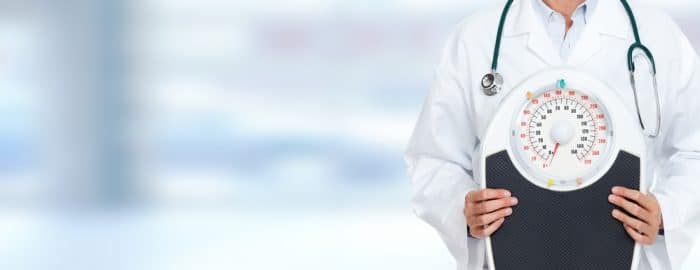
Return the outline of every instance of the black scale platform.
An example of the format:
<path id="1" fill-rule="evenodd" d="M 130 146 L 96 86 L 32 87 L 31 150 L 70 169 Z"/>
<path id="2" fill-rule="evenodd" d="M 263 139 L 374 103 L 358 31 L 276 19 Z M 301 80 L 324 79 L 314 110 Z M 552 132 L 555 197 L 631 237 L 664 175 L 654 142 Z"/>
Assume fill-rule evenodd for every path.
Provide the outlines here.
<path id="1" fill-rule="evenodd" d="M 521 269 L 557 269 L 603 269 L 610 270 L 631 268 L 634 246 L 634 242 L 625 232 L 622 224 L 611 216 L 611 211 L 616 207 L 607 200 L 613 186 L 623 186 L 639 190 L 640 162 L 638 157 L 623 151 L 619 153 L 612 167 L 603 177 L 593 184 L 583 189 L 564 192 L 543 189 L 529 182 L 515 168 L 507 153 L 503 151 L 486 158 L 486 187 L 491 188 L 502 188 L 510 190 L 519 200 L 519 204 L 514 207 L 513 213 L 491 237 L 492 249 L 496 270 Z"/>

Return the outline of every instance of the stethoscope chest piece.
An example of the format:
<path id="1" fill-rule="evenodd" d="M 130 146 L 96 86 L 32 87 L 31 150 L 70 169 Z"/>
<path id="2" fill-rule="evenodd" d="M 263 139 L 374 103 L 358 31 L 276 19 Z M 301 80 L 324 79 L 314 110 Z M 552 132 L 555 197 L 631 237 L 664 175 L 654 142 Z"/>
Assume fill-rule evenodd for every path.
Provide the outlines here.
<path id="1" fill-rule="evenodd" d="M 491 72 L 483 76 L 482 80 L 481 81 L 481 85 L 482 89 L 487 96 L 492 96 L 498 94 L 501 90 L 503 83 L 503 78 L 499 73 L 495 72 Z"/>

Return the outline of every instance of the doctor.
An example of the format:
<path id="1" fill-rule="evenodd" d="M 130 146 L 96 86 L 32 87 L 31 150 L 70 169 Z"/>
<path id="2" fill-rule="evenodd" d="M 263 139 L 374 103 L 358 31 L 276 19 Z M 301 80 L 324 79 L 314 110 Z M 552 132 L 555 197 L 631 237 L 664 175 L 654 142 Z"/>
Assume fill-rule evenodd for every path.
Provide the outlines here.
<path id="1" fill-rule="evenodd" d="M 436 229 L 456 260 L 459 269 L 482 269 L 485 265 L 485 237 L 495 232 L 517 208 L 518 198 L 512 197 L 507 190 L 481 189 L 472 177 L 472 157 L 501 98 L 518 82 L 542 69 L 553 66 L 570 66 L 589 73 L 607 82 L 624 100 L 630 110 L 634 110 L 634 102 L 627 67 L 627 50 L 634 40 L 629 20 L 619 0 L 515 0 L 504 24 L 498 70 L 505 78 L 501 94 L 486 96 L 481 86 L 482 75 L 489 71 L 502 6 L 480 11 L 460 23 L 446 45 L 430 91 L 408 147 L 406 158 L 413 188 L 412 205 L 416 214 Z M 648 161 L 656 182 L 647 194 L 621 188 L 611 191 L 609 201 L 630 213 L 612 212 L 611 217 L 620 221 L 631 238 L 643 245 L 639 269 L 680 269 L 700 232 L 700 62 L 698 56 L 685 36 L 669 16 L 654 9 L 632 5 L 644 44 L 653 52 L 656 61 L 662 120 L 659 137 L 647 140 L 652 154 Z"/>

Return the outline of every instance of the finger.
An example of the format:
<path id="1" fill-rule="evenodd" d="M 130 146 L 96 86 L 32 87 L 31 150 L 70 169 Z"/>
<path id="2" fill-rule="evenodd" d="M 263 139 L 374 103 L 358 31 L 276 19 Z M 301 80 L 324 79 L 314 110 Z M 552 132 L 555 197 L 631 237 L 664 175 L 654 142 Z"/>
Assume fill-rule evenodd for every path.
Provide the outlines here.
<path id="1" fill-rule="evenodd" d="M 511 194 L 508 190 L 502 189 L 481 189 L 483 190 L 473 191 L 468 193 L 466 198 L 468 202 L 477 202 L 487 200 L 502 198 L 511 196 Z"/>
<path id="2" fill-rule="evenodd" d="M 470 233 L 473 237 L 481 239 L 485 237 L 489 236 L 499 228 L 503 223 L 505 219 L 501 218 L 501 219 L 497 220 L 485 227 L 483 225 L 470 227 Z"/>
<path id="3" fill-rule="evenodd" d="M 500 209 L 516 205 L 518 202 L 517 198 L 513 197 L 508 198 L 504 198 L 486 201 L 479 202 L 474 204 L 471 208 L 473 212 L 470 214 L 476 215 L 488 213 L 493 212 Z"/>
<path id="4" fill-rule="evenodd" d="M 611 194 L 608 198 L 609 202 L 624 209 L 626 212 L 644 221 L 649 224 L 656 222 L 656 221 L 650 212 L 646 209 L 640 206 L 636 203 L 631 202 L 623 197 Z"/>
<path id="5" fill-rule="evenodd" d="M 490 236 L 492 234 L 498 229 L 499 229 L 504 222 L 505 218 L 500 218 L 502 219 L 499 219 L 490 224 L 489 225 L 485 230 L 484 228 L 484 232 L 486 236 Z"/>
<path id="6" fill-rule="evenodd" d="M 638 203 L 643 207 L 648 210 L 653 210 L 656 208 L 656 204 L 652 200 L 651 198 L 645 195 L 639 191 L 623 187 L 617 186 L 612 189 L 613 194 L 624 197 L 630 200 L 634 201 Z"/>
<path id="7" fill-rule="evenodd" d="M 638 232 L 633 228 L 629 226 L 625 225 L 624 228 L 628 235 L 636 242 L 643 244 L 652 244 L 653 240 L 649 237 L 642 234 Z"/>
<path id="8" fill-rule="evenodd" d="M 614 209 L 612 212 L 613 217 L 628 226 L 633 228 L 634 229 L 639 232 L 642 232 L 648 235 L 650 232 L 650 226 L 643 222 L 628 215 L 617 209 Z"/>
<path id="9" fill-rule="evenodd" d="M 491 213 L 475 216 L 472 220 L 471 226 L 477 226 L 489 224 L 499 219 L 504 217 L 509 216 L 512 214 L 512 208 L 505 208 Z"/>
<path id="10" fill-rule="evenodd" d="M 484 234 L 485 228 L 484 228 L 480 226 L 476 226 L 474 227 L 470 226 L 469 229 L 469 234 L 473 237 L 478 238 L 476 239 L 481 239 L 486 236 Z"/>

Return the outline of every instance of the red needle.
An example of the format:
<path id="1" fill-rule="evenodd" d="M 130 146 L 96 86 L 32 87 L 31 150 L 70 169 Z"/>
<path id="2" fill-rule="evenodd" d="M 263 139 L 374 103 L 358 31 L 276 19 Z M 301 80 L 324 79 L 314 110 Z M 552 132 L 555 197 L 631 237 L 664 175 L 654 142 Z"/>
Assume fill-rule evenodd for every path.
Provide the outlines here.
<path id="1" fill-rule="evenodd" d="M 551 165 L 552 162 L 554 158 L 555 154 L 556 154 L 559 147 L 560 143 L 556 143 L 550 159 L 548 166 Z"/>

